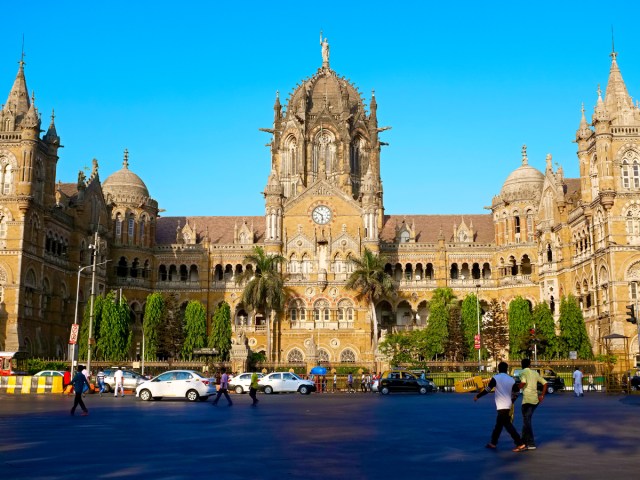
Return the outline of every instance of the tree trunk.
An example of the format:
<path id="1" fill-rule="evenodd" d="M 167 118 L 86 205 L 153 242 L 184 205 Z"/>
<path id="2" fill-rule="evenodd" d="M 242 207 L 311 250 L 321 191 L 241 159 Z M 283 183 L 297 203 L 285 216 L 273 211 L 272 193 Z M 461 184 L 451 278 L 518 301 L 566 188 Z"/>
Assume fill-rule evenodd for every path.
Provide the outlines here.
<path id="1" fill-rule="evenodd" d="M 267 326 L 266 330 L 267 342 L 267 362 L 271 362 L 272 360 L 271 336 L 271 311 L 267 309 L 265 313 L 267 318 L 266 317 Z"/>
<path id="2" fill-rule="evenodd" d="M 377 318 L 375 310 L 375 306 L 372 300 L 369 301 L 370 305 L 371 315 L 373 335 L 372 347 L 374 356 L 375 356 L 375 352 L 377 348 L 378 338 L 378 327 Z"/>

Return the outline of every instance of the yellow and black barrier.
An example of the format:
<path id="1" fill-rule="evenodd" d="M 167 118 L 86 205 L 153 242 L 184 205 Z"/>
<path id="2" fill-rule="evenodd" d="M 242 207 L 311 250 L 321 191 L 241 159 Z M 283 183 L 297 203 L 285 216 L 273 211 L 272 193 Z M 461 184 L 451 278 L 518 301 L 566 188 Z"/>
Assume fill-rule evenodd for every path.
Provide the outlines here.
<path id="1" fill-rule="evenodd" d="M 52 377 L 12 376 L 0 377 L 0 391 L 4 391 L 9 394 L 52 393 L 63 393 L 63 378 L 58 376 Z"/>
<path id="2" fill-rule="evenodd" d="M 456 393 L 477 392 L 485 388 L 486 385 L 482 377 L 478 376 L 473 377 L 461 380 L 455 382 L 454 387 Z"/>

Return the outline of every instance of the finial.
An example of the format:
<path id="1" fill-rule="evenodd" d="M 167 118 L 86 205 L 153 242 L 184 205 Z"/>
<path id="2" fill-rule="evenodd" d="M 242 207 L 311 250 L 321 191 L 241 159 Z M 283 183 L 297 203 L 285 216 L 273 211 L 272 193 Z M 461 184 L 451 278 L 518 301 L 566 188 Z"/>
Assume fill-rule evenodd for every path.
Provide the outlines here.
<path id="1" fill-rule="evenodd" d="M 527 148 L 526 144 L 522 146 L 522 165 L 528 165 Z"/>
<path id="2" fill-rule="evenodd" d="M 279 99 L 279 90 L 277 90 L 276 93 L 276 98 Z"/>
<path id="3" fill-rule="evenodd" d="M 375 97 L 375 89 L 372 89 L 372 97 Z"/>
<path id="4" fill-rule="evenodd" d="M 602 92 L 600 87 L 600 83 L 599 85 L 598 83 L 597 92 L 599 99 L 601 99 L 601 96 Z"/>
<path id="5" fill-rule="evenodd" d="M 36 91 L 32 90 L 32 94 L 31 99 L 33 104 L 35 104 L 35 92 Z"/>
<path id="6" fill-rule="evenodd" d="M 54 123 L 55 116 L 55 112 L 53 108 L 52 107 L 51 119 L 51 123 Z"/>
<path id="7" fill-rule="evenodd" d="M 549 152 L 546 156 L 546 167 L 548 170 L 552 169 L 552 156 Z"/>
<path id="8" fill-rule="evenodd" d="M 583 114 L 584 116 L 585 111 L 584 102 L 582 102 L 581 109 L 582 116 Z"/>
<path id="9" fill-rule="evenodd" d="M 614 32 L 613 25 L 611 25 L 612 44 L 612 51 L 611 56 L 615 61 L 615 59 L 617 55 L 615 51 L 614 40 Z"/>
<path id="10" fill-rule="evenodd" d="M 123 167 L 123 168 L 128 169 L 128 167 L 129 161 L 128 163 L 129 154 L 128 149 L 125 148 L 124 152 Z"/>
<path id="11" fill-rule="evenodd" d="M 24 35 L 23 33 L 22 40 L 21 58 L 19 62 L 20 68 L 21 68 L 25 65 L 24 58 L 26 56 L 24 50 Z"/>

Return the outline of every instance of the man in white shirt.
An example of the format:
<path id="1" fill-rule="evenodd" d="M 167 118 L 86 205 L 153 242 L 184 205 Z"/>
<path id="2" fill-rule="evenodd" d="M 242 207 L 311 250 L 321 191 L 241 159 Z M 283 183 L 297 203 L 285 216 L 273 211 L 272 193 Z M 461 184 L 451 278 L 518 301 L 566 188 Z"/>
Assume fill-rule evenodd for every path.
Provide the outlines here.
<path id="1" fill-rule="evenodd" d="M 580 368 L 581 367 L 576 367 L 576 369 L 573 374 L 574 392 L 576 397 L 583 397 L 583 388 L 582 383 L 583 377 L 583 373 Z"/>
<path id="2" fill-rule="evenodd" d="M 121 393 L 121 397 L 124 397 L 124 377 L 122 369 L 119 367 L 114 374 L 115 386 L 115 392 L 114 397 L 118 397 L 118 390 L 120 389 Z"/>
<path id="3" fill-rule="evenodd" d="M 510 412 L 513 400 L 515 380 L 507 374 L 508 366 L 507 362 L 500 362 L 498 366 L 499 373 L 492 378 L 487 387 L 474 397 L 474 401 L 489 393 L 495 388 L 495 400 L 497 412 L 496 423 L 491 436 L 491 441 L 485 447 L 491 449 L 496 449 L 499 437 L 504 427 L 510 435 L 517 447 L 512 450 L 515 452 L 522 452 L 527 450 L 527 446 L 523 443 L 521 438 L 512 424 Z"/>

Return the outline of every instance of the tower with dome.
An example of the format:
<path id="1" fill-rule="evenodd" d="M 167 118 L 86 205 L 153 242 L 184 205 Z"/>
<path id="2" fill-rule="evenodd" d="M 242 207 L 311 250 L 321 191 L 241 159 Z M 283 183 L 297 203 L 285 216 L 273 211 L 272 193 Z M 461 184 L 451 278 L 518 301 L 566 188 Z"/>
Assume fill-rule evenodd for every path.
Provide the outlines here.
<path id="1" fill-rule="evenodd" d="M 542 172 L 530 165 L 526 145 L 509 160 L 515 166 L 484 214 L 401 215 L 385 212 L 380 168 L 383 127 L 378 124 L 378 100 L 373 91 L 367 99 L 352 82 L 331 69 L 328 39 L 320 37 L 322 61 L 315 73 L 299 82 L 285 100 L 276 92 L 272 126 L 262 129 L 270 135 L 270 171 L 263 190 L 264 215 L 231 217 L 211 216 L 166 217 L 141 178 L 133 172 L 138 159 L 125 150 L 121 169 L 101 180 L 97 159 L 89 171 L 80 170 L 77 181 L 65 183 L 55 177 L 60 141 L 52 113 L 49 129 L 41 137 L 39 112 L 27 90 L 23 60 L 0 116 L 0 273 L 0 350 L 20 350 L 34 356 L 65 357 L 76 297 L 77 267 L 90 263 L 92 238 L 99 233 L 101 260 L 110 261 L 97 269 L 97 293 L 121 289 L 131 308 L 132 359 L 142 338 L 141 324 L 147 295 L 153 291 L 175 295 L 182 306 L 194 299 L 204 304 L 208 321 L 221 301 L 231 305 L 233 338 L 241 338 L 253 352 L 264 352 L 280 365 L 333 364 L 381 368 L 372 336 L 425 328 L 429 320 L 429 302 L 436 287 L 450 287 L 460 299 L 477 292 L 483 305 L 495 298 L 506 308 L 519 295 L 534 305 L 546 300 L 558 320 L 560 299 L 571 293 L 579 299 L 595 354 L 604 351 L 603 337 L 614 333 L 629 337 L 628 351 L 615 344 L 619 355 L 630 356 L 638 351 L 636 326 L 625 322 L 625 306 L 637 302 L 640 262 L 640 109 L 631 101 L 614 52 L 606 92 L 598 91 L 590 122 L 583 108 L 575 137 L 580 178 L 565 178 L 562 167 L 554 167 L 549 153 Z M 239 274 L 255 267 L 244 260 L 256 245 L 285 258 L 286 307 L 274 315 L 273 337 L 268 341 L 265 314 L 242 305 L 242 286 L 234 282 Z M 345 285 L 352 270 L 350 257 L 359 257 L 366 247 L 388 259 L 385 268 L 399 288 L 396 297 L 379 299 L 375 307 L 380 328 L 373 330 L 368 305 Z M 89 299 L 90 277 L 81 276 L 79 302 L 82 309 Z"/>

